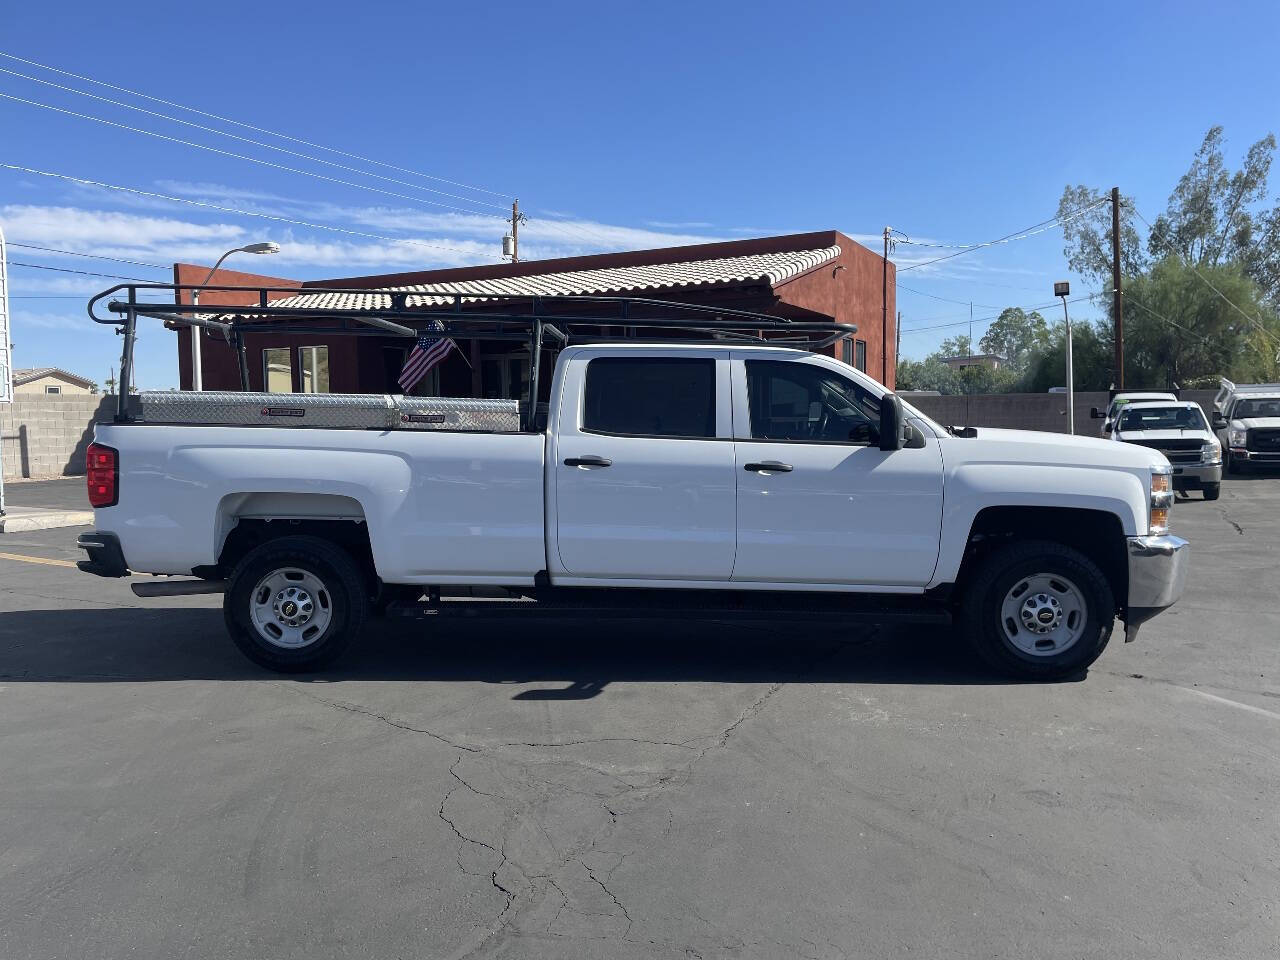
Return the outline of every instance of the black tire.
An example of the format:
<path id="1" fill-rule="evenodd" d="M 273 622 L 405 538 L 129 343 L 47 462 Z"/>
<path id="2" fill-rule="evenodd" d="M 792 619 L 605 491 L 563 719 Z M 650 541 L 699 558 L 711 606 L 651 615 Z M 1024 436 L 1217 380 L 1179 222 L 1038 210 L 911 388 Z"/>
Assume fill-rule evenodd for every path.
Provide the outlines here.
<path id="1" fill-rule="evenodd" d="M 1213 501 L 1219 499 L 1221 488 L 1220 482 L 1219 483 L 1204 484 L 1202 488 L 1204 501 Z"/>
<path id="2" fill-rule="evenodd" d="M 289 673 L 315 671 L 333 662 L 358 638 L 368 616 L 369 604 L 365 579 L 349 553 L 319 537 L 297 536 L 270 541 L 249 552 L 234 569 L 224 599 L 224 618 L 233 642 L 246 657 L 267 669 Z M 315 590 L 313 626 L 324 614 L 324 625 L 316 635 L 307 637 L 303 631 L 299 646 L 289 647 L 271 641 L 265 632 L 253 623 L 255 605 L 253 594 L 269 575 L 287 570 L 286 579 L 296 571 L 320 584 L 320 590 Z M 262 610 L 262 592 L 255 609 Z"/>
<path id="3" fill-rule="evenodd" d="M 1242 471 L 1243 464 L 1233 456 L 1232 457 L 1229 451 L 1225 454 L 1226 462 L 1226 469 L 1229 474 L 1240 474 Z"/>
<path id="4" fill-rule="evenodd" d="M 1107 646 L 1114 625 L 1116 610 L 1113 592 L 1105 575 L 1093 561 L 1075 549 L 1048 541 L 1026 541 L 1005 546 L 981 560 L 962 596 L 959 625 L 969 643 L 986 663 L 1001 673 L 1023 679 L 1047 681 L 1078 676 L 1096 660 Z M 1006 597 L 1022 580 L 1040 574 L 1062 576 L 1075 586 L 1083 601 L 1085 622 L 1075 643 L 1052 655 L 1033 655 L 1022 651 L 1010 640 L 1002 621 L 1001 607 Z"/>

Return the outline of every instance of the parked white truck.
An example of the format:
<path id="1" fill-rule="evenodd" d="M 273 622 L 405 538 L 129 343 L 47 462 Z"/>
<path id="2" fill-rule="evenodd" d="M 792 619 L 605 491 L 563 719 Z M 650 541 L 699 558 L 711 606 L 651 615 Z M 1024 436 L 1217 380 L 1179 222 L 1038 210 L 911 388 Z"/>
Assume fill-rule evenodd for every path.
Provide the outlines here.
<path id="1" fill-rule="evenodd" d="M 847 618 L 952 620 L 989 664 L 1014 675 L 1044 679 L 1076 674 L 1100 656 L 1119 616 L 1132 639 L 1139 625 L 1174 602 L 1184 589 L 1188 543 L 1169 533 L 1172 468 L 1163 454 L 1139 446 L 1064 435 L 940 426 L 865 375 L 828 356 L 793 349 L 729 343 L 609 343 L 566 346 L 557 357 L 545 429 L 511 422 L 481 432 L 462 420 L 450 426 L 449 401 L 395 418 L 399 398 L 168 394 L 142 398 L 142 414 L 96 427 L 87 480 L 97 530 L 80 538 L 88 573 L 113 577 L 144 573 L 193 578 L 135 583 L 142 596 L 223 591 L 226 628 L 247 657 L 276 671 L 312 670 L 331 662 L 356 639 L 372 610 L 389 601 L 434 617 L 486 606 L 491 615 L 607 615 L 636 607 L 678 615 L 774 614 L 793 628 L 800 613 Z M 338 404 L 392 412 L 392 420 L 374 428 L 307 426 Z M 241 397 L 245 423 L 225 422 L 226 397 Z"/>
<path id="2" fill-rule="evenodd" d="M 1224 378 L 1214 401 L 1213 427 L 1224 448 L 1228 472 L 1238 473 L 1251 468 L 1272 468 L 1280 466 L 1280 383 L 1238 384 Z"/>

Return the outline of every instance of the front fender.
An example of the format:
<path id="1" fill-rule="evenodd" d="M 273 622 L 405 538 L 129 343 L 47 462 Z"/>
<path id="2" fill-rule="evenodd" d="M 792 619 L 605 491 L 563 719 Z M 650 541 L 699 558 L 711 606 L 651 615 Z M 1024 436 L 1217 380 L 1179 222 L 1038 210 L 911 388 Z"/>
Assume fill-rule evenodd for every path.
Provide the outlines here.
<path id="1" fill-rule="evenodd" d="M 1036 464 L 961 464 L 948 472 L 945 481 L 945 504 L 939 560 L 930 587 L 956 581 L 975 520 L 982 510 L 994 507 L 1035 507 L 1084 509 L 1108 513 L 1117 516 L 1125 536 L 1138 536 L 1147 533 L 1148 492 L 1142 480 L 1134 473 L 1118 469 Z M 1046 529 L 1044 539 L 1052 539 L 1054 530 Z"/>

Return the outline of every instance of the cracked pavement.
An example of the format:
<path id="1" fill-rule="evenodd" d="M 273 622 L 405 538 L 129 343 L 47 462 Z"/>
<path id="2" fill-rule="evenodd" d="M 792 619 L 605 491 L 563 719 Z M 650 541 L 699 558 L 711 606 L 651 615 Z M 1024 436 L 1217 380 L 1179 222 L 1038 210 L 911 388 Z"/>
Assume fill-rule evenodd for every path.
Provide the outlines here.
<path id="1" fill-rule="evenodd" d="M 0 957 L 379 958 L 797 958 L 896 957 L 1196 958 L 1274 956 L 1280 948 L 1280 814 L 1280 672 L 1277 556 L 1280 479 L 1231 479 L 1217 504 L 1178 501 L 1173 526 L 1195 549 L 1187 596 L 1127 647 L 1117 638 L 1085 680 L 1045 686 L 1000 682 L 982 673 L 948 637 L 931 631 L 663 621 L 612 625 L 602 638 L 565 623 L 375 626 L 362 649 L 321 679 L 279 678 L 245 663 L 224 637 L 217 603 L 208 597 L 137 601 L 123 583 L 94 580 L 68 568 L 0 559 Z M 75 529 L 3 537 L 3 552 L 72 560 Z"/>

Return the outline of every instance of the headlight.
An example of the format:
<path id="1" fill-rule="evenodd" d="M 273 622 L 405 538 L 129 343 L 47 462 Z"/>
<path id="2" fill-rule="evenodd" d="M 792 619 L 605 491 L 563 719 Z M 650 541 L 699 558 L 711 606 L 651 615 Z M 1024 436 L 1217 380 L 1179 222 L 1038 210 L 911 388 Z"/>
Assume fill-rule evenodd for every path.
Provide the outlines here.
<path id="1" fill-rule="evenodd" d="M 1203 445 L 1202 450 L 1202 462 L 1207 463 L 1215 463 L 1221 460 L 1222 451 L 1221 444 L 1216 441 L 1211 441 Z"/>
<path id="2" fill-rule="evenodd" d="M 1149 535 L 1163 535 L 1169 532 L 1169 513 L 1173 500 L 1171 474 L 1167 469 L 1158 472 L 1153 470 L 1150 501 L 1149 522 Z"/>
<path id="3" fill-rule="evenodd" d="M 1246 444 L 1246 429 L 1230 428 L 1228 432 L 1228 441 L 1230 446 L 1243 448 Z"/>

